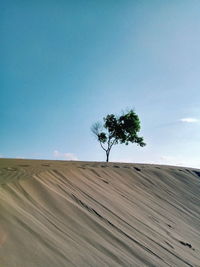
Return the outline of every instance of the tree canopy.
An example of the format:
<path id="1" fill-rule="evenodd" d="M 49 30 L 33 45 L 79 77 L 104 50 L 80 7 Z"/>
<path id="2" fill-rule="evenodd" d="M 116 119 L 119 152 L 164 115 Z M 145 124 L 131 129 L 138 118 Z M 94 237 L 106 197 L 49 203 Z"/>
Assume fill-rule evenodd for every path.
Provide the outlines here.
<path id="1" fill-rule="evenodd" d="M 140 146 L 142 147 L 146 145 L 144 142 L 143 137 L 140 137 L 137 135 L 140 130 L 140 121 L 138 115 L 134 112 L 133 108 L 126 113 L 124 113 L 120 116 L 116 116 L 113 114 L 109 114 L 105 117 L 103 119 L 103 124 L 99 122 L 94 123 L 91 128 L 91 129 L 93 133 L 96 137 L 100 144 L 102 149 L 106 152 L 106 159 L 107 163 L 109 161 L 109 157 L 112 146 L 118 144 L 118 143 L 127 145 L 130 143 L 135 143 Z"/>

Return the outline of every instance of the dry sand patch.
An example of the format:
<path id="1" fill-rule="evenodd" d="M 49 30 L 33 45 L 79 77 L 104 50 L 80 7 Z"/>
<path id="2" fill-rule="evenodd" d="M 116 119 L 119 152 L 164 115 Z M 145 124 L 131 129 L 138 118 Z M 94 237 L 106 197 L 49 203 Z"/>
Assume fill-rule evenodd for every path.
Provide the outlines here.
<path id="1" fill-rule="evenodd" d="M 52 161 L 9 159 L 0 159 L 0 266 L 18 267 L 35 266 L 39 267 L 62 266 L 200 266 L 200 183 L 199 170 L 178 167 L 134 164 Z"/>

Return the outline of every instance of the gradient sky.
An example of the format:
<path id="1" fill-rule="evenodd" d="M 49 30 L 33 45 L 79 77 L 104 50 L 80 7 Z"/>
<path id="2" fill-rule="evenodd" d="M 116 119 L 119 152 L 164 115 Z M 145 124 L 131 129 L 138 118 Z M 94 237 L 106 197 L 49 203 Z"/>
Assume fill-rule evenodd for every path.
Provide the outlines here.
<path id="1" fill-rule="evenodd" d="M 109 113 L 119 114 L 123 109 L 134 107 L 141 120 L 142 132 L 147 145 L 144 149 L 132 144 L 128 146 L 119 145 L 112 148 L 110 160 L 112 161 L 156 163 L 200 167 L 200 15 L 200 1 L 196 0 L 130 0 L 53 0 L 37 0 L 31 1 L 13 0 L 7 1 L 1 1 L 0 18 L 1 23 L 0 64 L 0 157 L 56 159 L 73 159 L 97 161 L 105 160 L 104 153 L 90 131 L 91 124 Z"/>

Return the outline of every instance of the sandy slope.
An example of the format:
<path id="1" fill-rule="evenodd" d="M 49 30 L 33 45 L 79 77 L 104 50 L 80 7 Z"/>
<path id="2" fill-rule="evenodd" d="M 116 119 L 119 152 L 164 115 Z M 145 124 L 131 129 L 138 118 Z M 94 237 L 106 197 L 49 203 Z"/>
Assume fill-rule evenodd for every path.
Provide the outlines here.
<path id="1" fill-rule="evenodd" d="M 0 266 L 34 267 L 77 266 L 200 266 L 200 171 L 192 169 L 175 167 L 125 164 L 52 161 L 0 159 Z"/>

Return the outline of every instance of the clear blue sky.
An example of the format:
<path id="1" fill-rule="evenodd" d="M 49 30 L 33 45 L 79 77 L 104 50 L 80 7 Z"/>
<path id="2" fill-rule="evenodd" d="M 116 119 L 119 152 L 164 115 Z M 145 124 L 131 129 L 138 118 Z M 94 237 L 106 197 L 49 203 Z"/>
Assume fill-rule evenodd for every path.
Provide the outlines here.
<path id="1" fill-rule="evenodd" d="M 104 0 L 100 1 L 92 0 L 45 0 L 25 1 L 19 0 L 1 1 L 0 18 L 1 22 L 0 67 L 0 157 L 13 157 L 55 159 L 72 159 L 101 161 L 106 157 L 90 132 L 90 125 L 109 113 L 119 113 L 128 107 L 134 107 L 142 122 L 142 132 L 147 145 L 144 149 L 133 145 L 126 146 L 120 145 L 114 147 L 111 153 L 110 161 L 143 162 L 182 165 L 200 167 L 200 4 L 199 0 L 145 0 Z"/>

